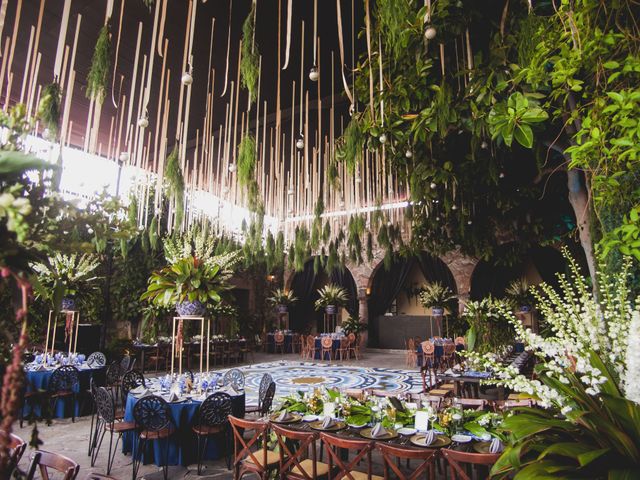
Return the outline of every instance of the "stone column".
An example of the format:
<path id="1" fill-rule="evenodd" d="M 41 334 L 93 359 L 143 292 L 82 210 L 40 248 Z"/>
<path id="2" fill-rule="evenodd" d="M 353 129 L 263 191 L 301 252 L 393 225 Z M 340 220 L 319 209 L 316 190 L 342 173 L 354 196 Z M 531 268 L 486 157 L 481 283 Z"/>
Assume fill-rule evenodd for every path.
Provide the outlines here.
<path id="1" fill-rule="evenodd" d="M 361 323 L 369 324 L 368 311 L 368 300 L 366 292 L 366 288 L 358 288 L 358 300 L 359 308 L 358 312 Z M 363 345 L 368 345 L 368 331 L 364 331 L 360 334 L 362 338 L 361 343 Z"/>

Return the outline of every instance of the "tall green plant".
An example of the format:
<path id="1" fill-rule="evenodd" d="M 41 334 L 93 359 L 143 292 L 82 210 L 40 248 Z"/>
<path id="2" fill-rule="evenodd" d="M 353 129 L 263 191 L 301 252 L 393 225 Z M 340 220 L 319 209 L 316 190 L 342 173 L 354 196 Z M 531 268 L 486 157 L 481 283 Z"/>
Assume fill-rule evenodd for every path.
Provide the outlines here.
<path id="1" fill-rule="evenodd" d="M 172 199 L 175 209 L 175 226 L 180 228 L 182 224 L 184 216 L 184 195 L 185 187 L 183 173 L 180 165 L 179 150 L 179 146 L 175 145 L 169 156 L 167 157 L 165 171 L 165 178 L 168 184 L 168 192 Z"/>
<path id="2" fill-rule="evenodd" d="M 60 119 L 62 95 L 60 86 L 56 81 L 44 87 L 41 93 L 40 100 L 38 106 L 37 117 L 42 123 L 45 128 L 49 130 L 50 138 L 57 140 L 60 126 Z"/>
<path id="3" fill-rule="evenodd" d="M 242 85 L 248 90 L 250 103 L 255 101 L 257 94 L 257 89 L 260 65 L 260 58 L 255 38 L 256 4 L 256 0 L 253 0 L 251 9 L 243 24 L 242 31 L 242 51 L 240 69 Z"/>

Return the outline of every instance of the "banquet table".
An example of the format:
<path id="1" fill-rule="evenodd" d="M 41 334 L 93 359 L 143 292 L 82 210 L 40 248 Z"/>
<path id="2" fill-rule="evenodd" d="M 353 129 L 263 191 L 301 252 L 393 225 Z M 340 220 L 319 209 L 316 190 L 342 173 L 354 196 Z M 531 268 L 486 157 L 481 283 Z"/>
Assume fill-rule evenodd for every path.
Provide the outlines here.
<path id="1" fill-rule="evenodd" d="M 34 364 L 26 365 L 25 373 L 26 385 L 26 391 L 29 392 L 41 390 L 46 391 L 49 385 L 51 377 L 54 371 L 58 367 L 47 367 L 41 370 Z M 98 383 L 103 383 L 105 367 L 91 368 L 86 362 L 76 366 L 78 370 L 79 383 L 74 392 L 79 393 L 88 391 L 91 377 Z M 74 404 L 71 405 L 72 398 L 63 398 L 56 403 L 56 409 L 52 413 L 55 418 L 63 418 L 71 416 L 71 408 L 73 408 L 76 417 L 80 415 L 80 395 L 76 395 Z M 36 404 L 33 407 L 33 414 L 38 417 L 42 415 L 40 405 Z M 31 412 L 31 407 L 28 403 L 23 406 L 23 415 L 28 416 Z"/>
<path id="2" fill-rule="evenodd" d="M 435 365 L 433 366 L 438 366 L 440 359 L 444 353 L 444 348 L 442 344 L 435 344 L 434 347 Z M 421 367 L 423 364 L 423 360 L 421 355 L 422 353 L 422 345 L 418 344 L 416 349 L 418 354 L 418 367 Z M 458 344 L 456 347 L 456 351 L 459 352 L 464 350 L 464 345 Z"/>
<path id="3" fill-rule="evenodd" d="M 176 431 L 168 440 L 168 465 L 181 465 L 185 466 L 196 462 L 197 444 L 197 437 L 192 431 L 192 426 L 198 409 L 204 398 L 188 398 L 184 396 L 177 402 L 168 403 L 173 423 Z M 166 449 L 165 440 L 155 440 L 147 445 L 145 452 L 136 452 L 137 456 L 142 454 L 143 463 L 154 463 L 160 467 L 163 462 Z M 208 441 L 207 448 L 203 455 L 203 460 L 214 460 L 220 458 L 224 451 L 221 438 L 212 436 Z M 243 418 L 245 413 L 245 392 L 235 393 L 230 393 L 232 401 L 232 414 L 237 417 Z M 129 393 L 126 404 L 124 421 L 134 422 L 133 408 L 139 399 L 134 394 Z M 122 451 L 126 454 L 132 451 L 136 434 L 135 432 L 128 432 L 123 435 Z"/>

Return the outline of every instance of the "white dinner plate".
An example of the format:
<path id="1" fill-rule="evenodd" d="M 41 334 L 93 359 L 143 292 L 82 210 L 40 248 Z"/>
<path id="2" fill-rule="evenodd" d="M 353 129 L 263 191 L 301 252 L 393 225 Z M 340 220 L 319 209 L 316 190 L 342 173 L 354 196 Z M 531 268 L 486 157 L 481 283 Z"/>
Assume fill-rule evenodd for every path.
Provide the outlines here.
<path id="1" fill-rule="evenodd" d="M 408 436 L 413 435 L 417 433 L 417 430 L 414 428 L 405 427 L 397 430 L 398 433 L 402 435 Z"/>
<path id="2" fill-rule="evenodd" d="M 310 422 L 318 420 L 318 415 L 308 414 L 302 417 L 302 420 L 305 422 Z"/>
<path id="3" fill-rule="evenodd" d="M 466 435 L 460 434 L 456 434 L 451 437 L 452 442 L 453 441 L 459 443 L 467 443 L 471 441 L 473 437 Z"/>

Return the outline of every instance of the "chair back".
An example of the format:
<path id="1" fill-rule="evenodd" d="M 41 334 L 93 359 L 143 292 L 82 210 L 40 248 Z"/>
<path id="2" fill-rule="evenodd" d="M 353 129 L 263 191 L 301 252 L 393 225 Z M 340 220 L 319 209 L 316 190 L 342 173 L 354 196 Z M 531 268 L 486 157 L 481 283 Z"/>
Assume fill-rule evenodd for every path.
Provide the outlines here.
<path id="1" fill-rule="evenodd" d="M 90 354 L 87 359 L 86 362 L 89 366 L 93 368 L 98 368 L 106 366 L 106 356 L 101 352 L 97 351 Z"/>
<path id="2" fill-rule="evenodd" d="M 384 471 L 385 479 L 393 478 L 400 480 L 417 480 L 428 473 L 428 478 L 435 478 L 434 470 L 435 460 L 437 450 L 433 449 L 424 449 L 408 448 L 400 446 L 378 442 L 376 447 L 382 456 L 384 464 Z M 414 468 L 409 472 L 403 471 L 400 467 L 399 459 L 407 460 L 407 465 L 409 465 L 409 460 L 415 460 L 422 461 L 418 466 Z"/>
<path id="3" fill-rule="evenodd" d="M 274 336 L 274 339 L 276 343 L 280 344 L 284 343 L 285 337 L 283 333 L 281 332 L 276 332 Z"/>
<path id="4" fill-rule="evenodd" d="M 321 439 L 325 445 L 329 467 L 329 471 L 334 471 L 335 467 L 335 475 L 331 478 L 354 480 L 356 479 L 350 472 L 356 470 L 361 461 L 366 459 L 367 465 L 367 472 L 368 478 L 371 478 L 372 468 L 371 459 L 374 442 L 363 440 L 348 439 L 331 435 L 325 433 L 321 433 Z M 357 451 L 356 455 L 352 457 L 351 461 L 347 460 L 342 460 L 346 457 L 342 454 L 342 450 Z"/>
<path id="5" fill-rule="evenodd" d="M 443 346 L 443 353 L 446 355 L 451 355 L 455 354 L 456 350 L 455 344 L 453 343 L 445 343 Z"/>
<path id="6" fill-rule="evenodd" d="M 245 378 L 243 373 L 237 368 L 234 368 L 227 371 L 223 376 L 223 385 L 228 386 L 232 385 L 235 389 L 240 390 L 244 389 L 245 383 Z"/>
<path id="7" fill-rule="evenodd" d="M 422 350 L 425 355 L 433 355 L 435 351 L 435 347 L 433 343 L 431 341 L 427 340 L 421 343 Z"/>
<path id="8" fill-rule="evenodd" d="M 9 447 L 10 465 L 14 467 L 18 465 L 25 451 L 28 443 L 16 435 L 10 432 L 9 437 Z"/>
<path id="9" fill-rule="evenodd" d="M 462 398 L 456 398 L 453 403 L 454 406 L 458 405 L 464 408 L 473 408 L 478 411 L 483 411 L 487 406 L 489 402 L 485 399 L 478 399 L 472 398 L 474 399 Z"/>
<path id="10" fill-rule="evenodd" d="M 464 337 L 459 336 L 457 337 L 456 337 L 454 341 L 455 345 L 461 345 L 466 346 L 466 341 Z"/>
<path id="11" fill-rule="evenodd" d="M 331 337 L 326 336 L 322 338 L 321 343 L 323 349 L 331 349 L 333 345 L 333 341 Z"/>
<path id="12" fill-rule="evenodd" d="M 347 337 L 351 346 L 355 346 L 356 342 L 356 335 L 352 332 L 350 333 L 349 333 Z"/>
<path id="13" fill-rule="evenodd" d="M 232 406 L 231 397 L 227 394 L 223 392 L 216 392 L 206 398 L 199 408 L 196 416 L 198 425 L 213 426 L 217 426 L 225 424 L 232 412 Z"/>
<path id="14" fill-rule="evenodd" d="M 129 355 L 124 355 L 121 360 L 120 362 L 120 366 L 121 372 L 127 372 L 131 367 L 131 356 Z"/>
<path id="15" fill-rule="evenodd" d="M 120 384 L 121 373 L 121 369 L 119 363 L 115 361 L 108 366 L 105 376 L 106 385 L 110 386 L 114 386 Z"/>
<path id="16" fill-rule="evenodd" d="M 268 414 L 272 406 L 273 400 L 275 394 L 276 386 L 275 382 L 272 381 L 268 386 L 265 393 L 264 397 L 260 406 L 260 414 L 264 416 L 264 415 Z"/>
<path id="17" fill-rule="evenodd" d="M 261 421 L 254 421 L 238 418 L 231 415 L 228 418 L 230 423 L 233 435 L 234 443 L 234 465 L 237 471 L 238 466 L 244 459 L 250 459 L 258 471 L 266 472 L 267 458 L 269 423 Z M 252 432 L 251 439 L 245 440 L 245 432 Z M 254 445 L 259 449 L 256 451 L 251 450 Z"/>
<path id="18" fill-rule="evenodd" d="M 58 454 L 40 450 L 32 453 L 30 466 L 26 476 L 27 480 L 33 480 L 35 477 L 36 470 L 40 470 L 40 475 L 43 480 L 48 480 L 49 476 L 48 469 L 55 470 L 63 475 L 62 480 L 74 480 L 78 474 L 80 468 L 78 464 L 69 458 Z"/>
<path id="19" fill-rule="evenodd" d="M 259 385 L 258 396 L 258 406 L 261 406 L 263 403 L 269 386 L 273 381 L 272 376 L 266 372 L 262 377 Z"/>
<path id="20" fill-rule="evenodd" d="M 104 387 L 100 387 L 96 390 L 95 399 L 97 409 L 98 417 L 107 423 L 112 424 L 115 422 L 115 403 L 113 397 L 109 391 Z"/>
<path id="21" fill-rule="evenodd" d="M 273 423 L 270 428 L 276 435 L 280 457 L 280 461 L 279 474 L 280 478 L 287 478 L 287 475 L 292 469 L 297 467 L 296 473 L 296 477 L 301 477 L 305 480 L 313 480 L 318 478 L 316 445 L 319 435 L 314 432 L 306 432 L 289 430 Z M 306 470 L 304 465 L 301 463 L 305 458 L 310 449 L 311 471 Z M 291 446 L 297 444 L 293 452 Z"/>
<path id="22" fill-rule="evenodd" d="M 493 454 L 487 453 L 487 454 L 464 452 L 444 448 L 440 450 L 442 454 L 447 461 L 450 467 L 451 476 L 452 480 L 472 480 L 472 478 L 467 472 L 467 465 L 484 465 L 488 467 L 492 466 L 499 459 L 502 454 L 501 453 Z"/>
<path id="23" fill-rule="evenodd" d="M 314 350 L 315 348 L 315 338 L 312 336 L 314 335 L 308 335 L 306 339 L 307 345 L 309 349 Z"/>
<path id="24" fill-rule="evenodd" d="M 122 397 L 125 402 L 129 391 L 140 386 L 146 386 L 145 378 L 143 374 L 137 370 L 128 370 L 124 375 L 122 379 L 121 385 Z"/>
<path id="25" fill-rule="evenodd" d="M 76 367 L 69 365 L 65 365 L 57 368 L 52 374 L 48 386 L 48 392 L 75 391 L 79 386 L 79 381 L 78 370 Z"/>
<path id="26" fill-rule="evenodd" d="M 408 351 L 413 352 L 416 350 L 415 343 L 413 338 L 409 338 L 406 343 Z"/>
<path id="27" fill-rule="evenodd" d="M 437 411 L 441 406 L 443 401 L 443 397 L 432 395 L 424 395 L 419 397 L 422 403 L 425 404 L 429 404 L 433 409 Z"/>
<path id="28" fill-rule="evenodd" d="M 342 350 L 346 350 L 349 346 L 350 343 L 348 338 L 346 337 L 342 337 L 340 340 L 340 349 Z"/>
<path id="29" fill-rule="evenodd" d="M 133 411 L 136 428 L 143 431 L 159 431 L 172 426 L 172 419 L 167 402 L 162 397 L 152 395 L 140 399 L 135 405 Z"/>

